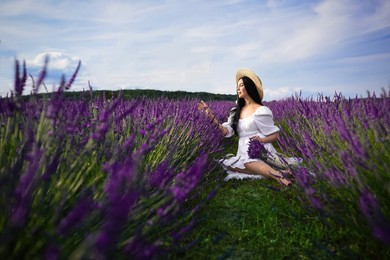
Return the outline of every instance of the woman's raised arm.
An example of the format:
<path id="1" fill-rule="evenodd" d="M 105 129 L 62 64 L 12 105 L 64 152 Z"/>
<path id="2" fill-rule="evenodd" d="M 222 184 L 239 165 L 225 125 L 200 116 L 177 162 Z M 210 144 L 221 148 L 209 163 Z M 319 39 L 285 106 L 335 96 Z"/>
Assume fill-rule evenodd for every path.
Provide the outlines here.
<path id="1" fill-rule="evenodd" d="M 199 110 L 205 114 L 211 121 L 214 125 L 218 126 L 218 128 L 221 132 L 223 136 L 225 136 L 229 133 L 228 129 L 221 124 L 220 124 L 218 120 L 213 114 L 211 110 L 206 103 L 205 103 L 202 99 L 200 103 L 198 103 L 198 110 Z"/>

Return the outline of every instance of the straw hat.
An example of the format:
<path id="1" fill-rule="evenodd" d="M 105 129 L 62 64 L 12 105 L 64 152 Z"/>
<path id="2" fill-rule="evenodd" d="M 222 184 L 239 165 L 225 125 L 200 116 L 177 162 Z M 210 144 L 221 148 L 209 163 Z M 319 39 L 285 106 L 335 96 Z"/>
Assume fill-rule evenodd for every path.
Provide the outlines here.
<path id="1" fill-rule="evenodd" d="M 263 92 L 262 83 L 259 77 L 251 70 L 247 68 L 241 68 L 243 69 L 239 69 L 236 74 L 236 85 L 237 85 L 239 80 L 243 77 L 245 76 L 251 79 L 254 83 L 257 89 L 260 99 L 261 101 L 263 98 Z"/>

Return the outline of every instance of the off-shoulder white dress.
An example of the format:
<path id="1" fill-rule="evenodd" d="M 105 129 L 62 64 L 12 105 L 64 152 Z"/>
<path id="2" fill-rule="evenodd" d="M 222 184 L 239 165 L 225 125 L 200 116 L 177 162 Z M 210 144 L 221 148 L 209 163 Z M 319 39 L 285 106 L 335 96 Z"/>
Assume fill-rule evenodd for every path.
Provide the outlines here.
<path id="1" fill-rule="evenodd" d="M 226 171 L 228 175 L 225 180 L 233 179 L 256 178 L 264 178 L 259 175 L 244 174 L 230 170 L 228 167 L 244 169 L 246 163 L 256 161 L 262 161 L 259 159 L 250 159 L 247 153 L 250 138 L 256 136 L 263 138 L 269 135 L 280 131 L 279 127 L 275 126 L 272 112 L 267 106 L 260 106 L 250 117 L 239 119 L 237 130 L 239 138 L 238 148 L 236 156 L 224 159 L 220 161 L 223 167 Z M 233 114 L 227 119 L 229 120 L 221 125 L 228 129 L 228 134 L 224 137 L 231 137 L 234 133 L 232 126 L 233 120 Z M 272 144 L 273 143 L 267 143 L 263 145 L 269 152 L 277 152 Z"/>

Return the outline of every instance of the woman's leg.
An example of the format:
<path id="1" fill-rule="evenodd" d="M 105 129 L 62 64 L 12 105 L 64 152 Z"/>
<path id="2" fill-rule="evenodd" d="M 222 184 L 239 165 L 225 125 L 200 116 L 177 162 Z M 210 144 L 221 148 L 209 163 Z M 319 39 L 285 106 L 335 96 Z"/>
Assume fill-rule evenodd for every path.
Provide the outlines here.
<path id="1" fill-rule="evenodd" d="M 257 162 L 253 162 L 247 163 L 245 165 L 246 169 L 245 169 L 247 173 L 249 173 L 261 175 L 265 177 L 271 178 L 276 180 L 281 184 L 285 186 L 287 186 L 291 185 L 291 181 L 287 179 L 279 172 L 275 170 L 271 167 L 265 163 L 260 161 L 255 161 Z"/>

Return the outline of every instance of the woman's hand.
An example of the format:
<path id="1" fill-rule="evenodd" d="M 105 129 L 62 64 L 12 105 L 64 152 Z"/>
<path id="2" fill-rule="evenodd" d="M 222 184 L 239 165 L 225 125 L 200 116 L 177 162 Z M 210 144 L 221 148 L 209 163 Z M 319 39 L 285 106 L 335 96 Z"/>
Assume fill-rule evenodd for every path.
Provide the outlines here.
<path id="1" fill-rule="evenodd" d="M 226 136 L 228 132 L 228 129 L 224 127 L 224 126 L 220 124 L 217 118 L 216 119 L 206 103 L 202 100 L 199 104 L 198 102 L 198 110 L 205 113 L 206 116 L 210 119 L 212 123 L 216 125 L 223 135 L 224 136 Z"/>
<path id="2" fill-rule="evenodd" d="M 198 110 L 201 110 L 199 111 L 204 112 L 205 109 L 209 107 L 207 105 L 202 99 L 200 103 L 198 103 Z"/>
<path id="3" fill-rule="evenodd" d="M 200 110 L 200 111 L 205 113 L 205 114 L 209 119 L 213 119 L 214 117 L 214 116 L 211 111 L 207 104 L 202 100 L 199 104 L 198 102 L 198 110 Z"/>
<path id="4" fill-rule="evenodd" d="M 262 137 L 255 135 L 257 136 L 250 137 L 250 140 L 256 140 L 262 143 L 271 143 L 278 140 L 278 133 L 275 133 L 271 134 L 265 137 L 261 138 Z"/>
<path id="5" fill-rule="evenodd" d="M 251 139 L 249 140 L 256 140 L 260 142 L 261 143 L 265 143 L 264 140 L 264 138 L 262 138 L 259 136 L 254 136 L 249 138 Z"/>

